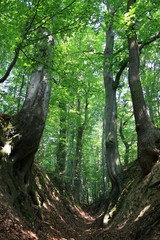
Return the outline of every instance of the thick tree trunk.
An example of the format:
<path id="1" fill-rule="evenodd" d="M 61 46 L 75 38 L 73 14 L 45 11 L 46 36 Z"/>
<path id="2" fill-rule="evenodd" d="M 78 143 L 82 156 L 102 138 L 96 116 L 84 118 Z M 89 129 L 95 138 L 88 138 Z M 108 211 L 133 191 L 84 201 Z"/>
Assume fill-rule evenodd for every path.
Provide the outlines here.
<path id="1" fill-rule="evenodd" d="M 4 153 L 2 158 L 3 166 L 4 179 L 7 183 L 10 191 L 12 200 L 12 204 L 19 208 L 20 212 L 25 213 L 25 211 L 29 211 L 28 207 L 30 206 L 28 199 L 32 199 L 31 202 L 39 205 L 38 199 L 37 199 L 33 188 L 32 169 L 32 165 L 34 161 L 34 157 L 39 145 L 40 140 L 42 135 L 45 124 L 48 108 L 50 96 L 50 91 L 49 78 L 45 71 L 43 67 L 39 67 L 36 73 L 32 73 L 30 83 L 22 109 L 14 119 L 13 124 L 13 128 L 9 132 L 8 140 L 4 144 L 3 151 Z M 6 149 L 7 143 L 10 150 L 7 153 Z"/>
<path id="2" fill-rule="evenodd" d="M 153 165 L 158 159 L 160 155 L 160 129 L 155 128 L 155 127 L 150 118 L 148 114 L 146 106 L 140 80 L 139 67 L 139 50 L 138 46 L 137 37 L 132 26 L 132 32 L 129 36 L 128 34 L 129 54 L 129 85 L 130 87 L 133 104 L 134 113 L 136 125 L 136 129 L 138 138 L 138 158 L 139 162 L 144 174 L 148 174 L 151 170 Z M 136 2 L 135 0 L 129 0 L 128 3 L 128 11 L 129 11 L 132 4 Z"/>
<path id="3" fill-rule="evenodd" d="M 121 190 L 122 180 L 122 170 L 118 152 L 117 133 L 117 111 L 116 94 L 116 90 L 114 87 L 114 82 L 112 70 L 113 47 L 114 43 L 113 28 L 113 19 L 114 13 L 111 13 L 111 20 L 109 26 L 107 26 L 106 37 L 106 47 L 104 53 L 104 69 L 103 76 L 104 74 L 105 96 L 105 100 L 104 123 L 104 135 L 105 157 L 109 175 L 112 185 L 111 198 L 116 200 Z"/>

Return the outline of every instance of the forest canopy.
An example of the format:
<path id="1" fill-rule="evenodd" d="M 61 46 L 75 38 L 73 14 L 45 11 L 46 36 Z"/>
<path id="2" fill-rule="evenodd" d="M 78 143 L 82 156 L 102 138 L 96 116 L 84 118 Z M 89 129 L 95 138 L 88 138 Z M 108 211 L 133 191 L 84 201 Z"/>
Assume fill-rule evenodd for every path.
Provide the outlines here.
<path id="1" fill-rule="evenodd" d="M 29 193 L 37 204 L 33 181 L 32 164 L 37 163 L 50 174 L 54 175 L 54 180 L 73 197 L 79 204 L 90 204 L 102 197 L 117 199 L 122 188 L 123 182 L 123 167 L 138 158 L 143 173 L 148 174 L 160 155 L 160 63 L 159 58 L 160 44 L 160 34 L 159 30 L 160 16 L 159 1 L 153 0 L 147 1 L 133 0 L 97 1 L 69 0 L 49 1 L 35 0 L 31 1 L 19 0 L 5 0 L 0 3 L 0 16 L 1 26 L 0 31 L 1 53 L 0 57 L 1 109 L 1 157 L 5 171 L 5 178 L 13 199 L 13 204 L 19 208 L 20 199 Z M 5 152 L 6 146 L 10 146 L 10 153 Z M 3 123 L 2 119 L 7 120 L 7 126 Z M 6 126 L 8 133 L 4 131 Z M 11 121 L 12 126 L 8 127 Z"/>

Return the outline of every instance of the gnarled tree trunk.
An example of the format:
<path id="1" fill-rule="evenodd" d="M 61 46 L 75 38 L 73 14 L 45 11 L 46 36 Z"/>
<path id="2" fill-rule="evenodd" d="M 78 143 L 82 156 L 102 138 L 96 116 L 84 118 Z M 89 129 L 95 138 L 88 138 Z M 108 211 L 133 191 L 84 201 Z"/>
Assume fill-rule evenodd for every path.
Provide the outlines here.
<path id="1" fill-rule="evenodd" d="M 37 67 L 37 71 L 32 73 L 30 83 L 27 91 L 25 100 L 23 106 L 21 110 L 17 115 L 13 117 L 11 122 L 8 123 L 8 128 L 6 133 L 4 133 L 5 136 L 0 144 L 1 146 L 1 152 L 0 156 L 2 160 L 2 168 L 4 180 L 8 185 L 11 196 L 11 201 L 13 205 L 15 205 L 19 212 L 23 214 L 27 217 L 32 217 L 32 204 L 38 205 L 38 210 L 40 210 L 41 200 L 43 200 L 37 193 L 38 188 L 33 178 L 32 173 L 32 167 L 34 160 L 35 154 L 38 148 L 45 124 L 46 118 L 47 115 L 51 88 L 50 90 L 49 75 L 46 71 L 44 67 L 45 63 L 52 61 L 53 54 L 54 40 L 51 35 L 42 28 L 39 28 L 37 33 L 39 37 L 37 53 L 39 58 L 44 62 L 44 65 Z M 1 131 L 4 132 L 4 127 Z M 40 211 L 37 213 L 40 214 Z"/>
<path id="2" fill-rule="evenodd" d="M 143 93 L 140 80 L 139 67 L 139 49 L 137 40 L 137 36 L 135 32 L 133 25 L 131 29 L 132 30 L 130 35 L 128 35 L 129 53 L 129 85 L 130 87 L 133 104 L 134 113 L 136 125 L 136 129 L 138 138 L 138 158 L 139 162 L 144 174 L 148 174 L 151 170 L 153 165 L 158 159 L 160 155 L 160 129 L 156 128 L 155 127 L 151 120 L 149 115 L 148 114 Z M 137 1 L 135 0 L 129 0 L 128 3 L 127 10 L 129 11 L 131 6 Z"/>
<path id="3" fill-rule="evenodd" d="M 50 96 L 50 91 L 49 78 L 45 71 L 43 67 L 38 67 L 37 72 L 32 73 L 29 87 L 26 96 L 25 101 L 21 110 L 16 117 L 13 118 L 12 128 L 10 129 L 6 140 L 4 141 L 3 146 L 2 166 L 4 175 L 4 179 L 7 183 L 11 194 L 12 204 L 18 208 L 20 212 L 24 213 L 25 210 L 29 211 L 28 207 L 32 201 L 35 204 L 39 205 L 38 199 L 37 199 L 33 188 L 32 175 L 32 165 L 34 161 L 34 157 L 39 145 L 39 144 L 45 124 L 48 108 Z"/>

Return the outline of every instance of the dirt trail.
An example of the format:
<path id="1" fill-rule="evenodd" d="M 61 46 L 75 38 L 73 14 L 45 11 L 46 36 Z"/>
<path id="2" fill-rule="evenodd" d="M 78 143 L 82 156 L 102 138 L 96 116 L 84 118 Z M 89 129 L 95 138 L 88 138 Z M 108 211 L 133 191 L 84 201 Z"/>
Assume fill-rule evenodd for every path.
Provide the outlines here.
<path id="1" fill-rule="evenodd" d="M 26 239 L 35 240 L 98 240 L 106 239 L 111 240 L 159 240 L 160 238 L 160 163 L 157 163 L 150 174 L 144 178 L 143 178 L 139 169 L 136 165 L 133 166 L 125 172 L 126 181 L 125 186 L 117 205 L 113 214 L 114 218 L 112 222 L 105 229 L 98 226 L 98 218 L 96 215 L 95 217 L 77 207 L 63 195 L 61 194 L 54 188 L 47 175 L 43 176 L 43 183 L 41 182 L 42 176 L 39 179 L 44 193 L 47 197 L 42 208 L 42 219 L 36 218 L 29 224 L 21 217 L 19 217 L 14 208 L 9 205 L 9 196 L 4 186 L 0 185 L 0 240 L 22 240 Z M 132 173 L 134 173 L 132 179 L 127 177 Z"/>
<path id="2" fill-rule="evenodd" d="M 66 240 L 64 239 L 71 240 L 88 239 L 87 235 L 90 236 L 94 227 L 95 218 L 84 212 L 77 207 L 66 204 L 62 203 L 64 201 L 57 196 L 56 195 L 53 202 L 48 201 L 48 202 L 43 204 L 43 210 L 42 208 L 43 215 L 43 219 L 36 218 L 33 225 L 26 222 L 23 218 L 18 216 L 13 207 L 10 206 L 4 197 L 4 196 L 1 192 L 0 197 L 0 240 L 21 240 L 25 239 L 40 240 L 46 239 L 47 240 L 55 239 L 56 240 Z"/>

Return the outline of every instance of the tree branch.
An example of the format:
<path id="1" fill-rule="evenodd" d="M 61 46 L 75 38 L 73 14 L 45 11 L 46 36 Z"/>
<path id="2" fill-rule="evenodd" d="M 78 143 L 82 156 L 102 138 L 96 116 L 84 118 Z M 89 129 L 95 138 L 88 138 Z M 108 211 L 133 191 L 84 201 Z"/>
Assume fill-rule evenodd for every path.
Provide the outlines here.
<path id="1" fill-rule="evenodd" d="M 119 84 L 120 78 L 124 70 L 127 66 L 128 64 L 129 58 L 126 58 L 122 63 L 120 70 L 118 71 L 115 78 L 115 82 L 113 84 L 113 88 L 116 89 L 117 89 Z M 152 37 L 147 41 L 143 43 L 141 43 L 141 45 L 139 47 L 139 51 L 141 54 L 141 50 L 146 46 L 150 44 L 156 40 L 156 39 L 160 38 L 160 32 L 159 32 L 154 36 Z"/>
<path id="2" fill-rule="evenodd" d="M 3 83 L 8 77 L 12 69 L 16 63 L 18 58 L 21 47 L 21 44 L 20 44 L 15 51 L 15 54 L 14 58 L 10 64 L 7 70 L 6 71 L 6 72 L 2 78 L 0 79 L 0 83 Z"/>
<path id="3" fill-rule="evenodd" d="M 74 0 L 65 7 L 58 12 L 54 14 L 51 14 L 53 15 L 46 17 L 48 16 L 44 16 L 41 20 L 42 21 L 38 21 L 40 22 L 36 24 L 39 25 L 37 24 L 41 24 L 32 30 L 34 31 L 40 28 L 41 26 L 42 28 L 44 24 L 45 24 L 52 19 L 60 14 L 64 13 L 62 12 L 64 11 L 68 8 L 75 2 L 77 1 L 75 0 Z"/>
<path id="4" fill-rule="evenodd" d="M 125 68 L 127 67 L 129 59 L 127 57 L 122 63 L 121 67 L 117 73 L 115 79 L 115 81 L 113 83 L 113 87 L 116 91 L 117 87 L 118 89 L 120 78 Z"/>
<path id="5" fill-rule="evenodd" d="M 31 21 L 30 22 L 28 21 L 30 23 L 27 29 L 25 29 L 24 36 L 26 36 L 31 28 L 32 25 L 37 15 L 38 8 L 40 3 L 40 0 L 38 0 L 35 11 L 34 15 Z M 27 25 L 27 24 L 26 23 L 26 25 Z"/>
<path id="6" fill-rule="evenodd" d="M 36 58 L 29 57 L 22 49 L 21 51 L 25 56 L 27 59 L 35 62 L 41 65 L 42 65 L 47 68 L 53 71 L 53 68 L 52 68 L 48 65 L 43 62 L 45 61 L 41 61 L 34 59 Z M 52 78 L 55 84 L 58 84 L 57 80 L 53 77 Z"/>
<path id="7" fill-rule="evenodd" d="M 147 41 L 143 43 L 139 46 L 139 51 L 141 52 L 142 49 L 146 46 L 155 41 L 156 39 L 160 38 L 160 32 L 159 32 L 154 36 L 152 37 Z"/>
<path id="8" fill-rule="evenodd" d="M 0 83 L 3 83 L 8 77 L 11 71 L 15 65 L 18 59 L 20 50 L 21 50 L 22 43 L 25 38 L 25 37 L 28 33 L 28 32 L 32 25 L 36 17 L 38 8 L 40 1 L 41 0 L 38 0 L 38 4 L 37 2 L 35 13 L 30 23 L 28 28 L 26 29 L 25 27 L 22 39 L 22 41 L 18 46 L 15 51 L 15 55 L 7 70 L 6 71 L 6 72 L 2 78 L 0 79 Z M 27 22 L 26 25 L 27 27 Z"/>

